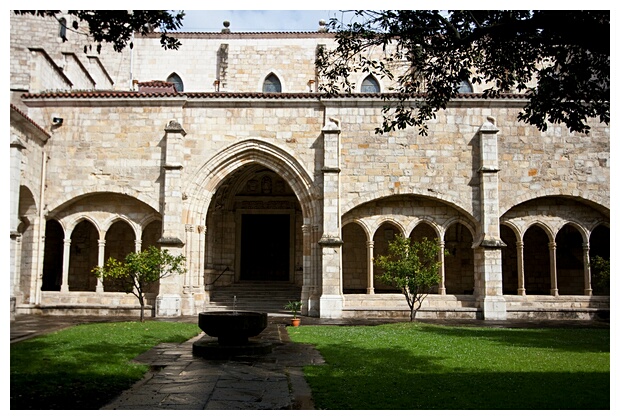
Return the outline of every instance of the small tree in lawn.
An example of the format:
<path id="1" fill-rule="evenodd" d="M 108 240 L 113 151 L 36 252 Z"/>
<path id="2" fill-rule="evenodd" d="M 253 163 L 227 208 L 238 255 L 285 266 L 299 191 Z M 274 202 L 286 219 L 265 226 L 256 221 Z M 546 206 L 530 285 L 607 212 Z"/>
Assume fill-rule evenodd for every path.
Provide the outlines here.
<path id="1" fill-rule="evenodd" d="M 130 293 L 137 297 L 139 301 L 141 310 L 140 315 L 140 321 L 144 323 L 145 295 L 145 291 L 148 286 L 171 274 L 177 273 L 181 274 L 186 271 L 184 267 L 185 259 L 184 255 L 173 256 L 166 250 L 161 250 L 151 245 L 149 248 L 141 252 L 131 253 L 126 256 L 124 261 L 119 261 L 112 257 L 109 258 L 103 267 L 98 266 L 92 270 L 98 278 L 103 278 L 104 284 L 109 283 L 117 285 L 126 293 Z"/>
<path id="2" fill-rule="evenodd" d="M 424 238 L 420 241 L 413 241 L 398 234 L 394 240 L 388 243 L 388 255 L 382 255 L 375 259 L 375 265 L 385 271 L 376 279 L 386 284 L 400 288 L 405 296 L 410 309 L 410 320 L 413 321 L 423 301 L 434 286 L 440 283 L 441 279 L 439 270 L 441 265 L 439 259 L 440 247 L 437 241 L 432 241 Z"/>

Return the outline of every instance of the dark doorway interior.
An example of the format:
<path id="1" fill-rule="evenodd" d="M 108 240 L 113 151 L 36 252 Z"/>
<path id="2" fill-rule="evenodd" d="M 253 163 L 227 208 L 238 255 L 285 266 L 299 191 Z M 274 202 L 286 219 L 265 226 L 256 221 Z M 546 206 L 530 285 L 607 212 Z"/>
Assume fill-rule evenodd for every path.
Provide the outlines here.
<path id="1" fill-rule="evenodd" d="M 241 235 L 240 280 L 285 281 L 289 281 L 290 218 L 289 214 L 243 214 L 242 218 Z"/>

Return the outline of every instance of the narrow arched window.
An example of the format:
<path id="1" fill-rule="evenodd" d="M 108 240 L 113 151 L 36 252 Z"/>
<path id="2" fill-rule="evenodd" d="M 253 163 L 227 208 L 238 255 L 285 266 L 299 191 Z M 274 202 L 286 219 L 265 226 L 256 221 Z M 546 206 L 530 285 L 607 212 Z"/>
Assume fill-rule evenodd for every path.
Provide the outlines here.
<path id="1" fill-rule="evenodd" d="M 370 75 L 363 80 L 361 87 L 361 92 L 364 93 L 376 93 L 380 92 L 380 86 L 377 80 L 374 76 Z"/>
<path id="2" fill-rule="evenodd" d="M 468 80 L 462 80 L 459 85 L 458 88 L 458 93 L 473 93 L 473 88 L 471 84 Z"/>
<path id="3" fill-rule="evenodd" d="M 271 73 L 265 80 L 263 84 L 263 92 L 266 93 L 278 93 L 282 91 L 280 80 L 279 81 L 278 77 Z"/>
<path id="4" fill-rule="evenodd" d="M 64 41 L 62 42 L 66 41 L 66 28 L 67 30 L 66 24 L 66 20 L 65 18 L 61 18 L 57 21 L 59 21 L 59 37 Z"/>
<path id="5" fill-rule="evenodd" d="M 183 82 L 181 78 L 175 73 L 173 73 L 167 78 L 167 82 L 173 83 L 175 87 L 177 92 L 183 92 L 184 88 Z"/>

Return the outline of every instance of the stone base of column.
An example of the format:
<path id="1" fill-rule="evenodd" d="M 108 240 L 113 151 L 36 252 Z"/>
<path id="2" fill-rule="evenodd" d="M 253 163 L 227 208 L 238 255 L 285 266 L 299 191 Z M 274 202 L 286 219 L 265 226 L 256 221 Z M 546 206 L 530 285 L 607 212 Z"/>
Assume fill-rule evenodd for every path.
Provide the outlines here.
<path id="1" fill-rule="evenodd" d="M 320 318 L 329 318 L 333 319 L 342 317 L 342 311 L 344 304 L 344 297 L 341 295 L 322 295 L 320 299 Z"/>
<path id="2" fill-rule="evenodd" d="M 320 317 L 319 308 L 319 302 L 320 298 L 316 291 L 316 287 L 310 286 L 303 286 L 302 288 L 301 299 L 303 303 L 302 308 L 302 312 L 301 314 L 305 316 L 316 317 Z"/>
<path id="3" fill-rule="evenodd" d="M 503 296 L 485 296 L 482 301 L 483 316 L 485 320 L 507 320 L 506 306 L 506 302 Z"/>
<path id="4" fill-rule="evenodd" d="M 170 294 L 168 295 L 161 295 L 157 297 L 156 304 L 156 317 L 174 317 L 181 316 L 181 299 L 180 295 L 174 294 Z"/>

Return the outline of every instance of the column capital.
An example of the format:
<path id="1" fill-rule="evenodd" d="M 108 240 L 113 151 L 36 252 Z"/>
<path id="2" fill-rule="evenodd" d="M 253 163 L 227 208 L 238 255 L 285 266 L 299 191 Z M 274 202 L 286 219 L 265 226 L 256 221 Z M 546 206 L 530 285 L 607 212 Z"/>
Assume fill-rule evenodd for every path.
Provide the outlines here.
<path id="1" fill-rule="evenodd" d="M 171 120 L 167 125 L 165 128 L 165 132 L 168 133 L 179 133 L 185 137 L 186 133 L 181 124 L 175 120 Z"/>
<path id="2" fill-rule="evenodd" d="M 486 122 L 480 127 L 479 131 L 482 133 L 494 134 L 500 131 L 495 125 L 496 121 L 495 117 L 489 116 L 488 116 Z"/>
<path id="3" fill-rule="evenodd" d="M 330 247 L 340 246 L 344 243 L 340 237 L 336 237 L 326 236 L 324 234 L 318 242 L 319 244 L 323 246 Z"/>
<path id="4" fill-rule="evenodd" d="M 337 119 L 332 117 L 328 117 L 328 120 L 325 125 L 322 129 L 323 134 L 328 133 L 339 134 L 341 131 L 340 125 L 340 121 Z"/>

